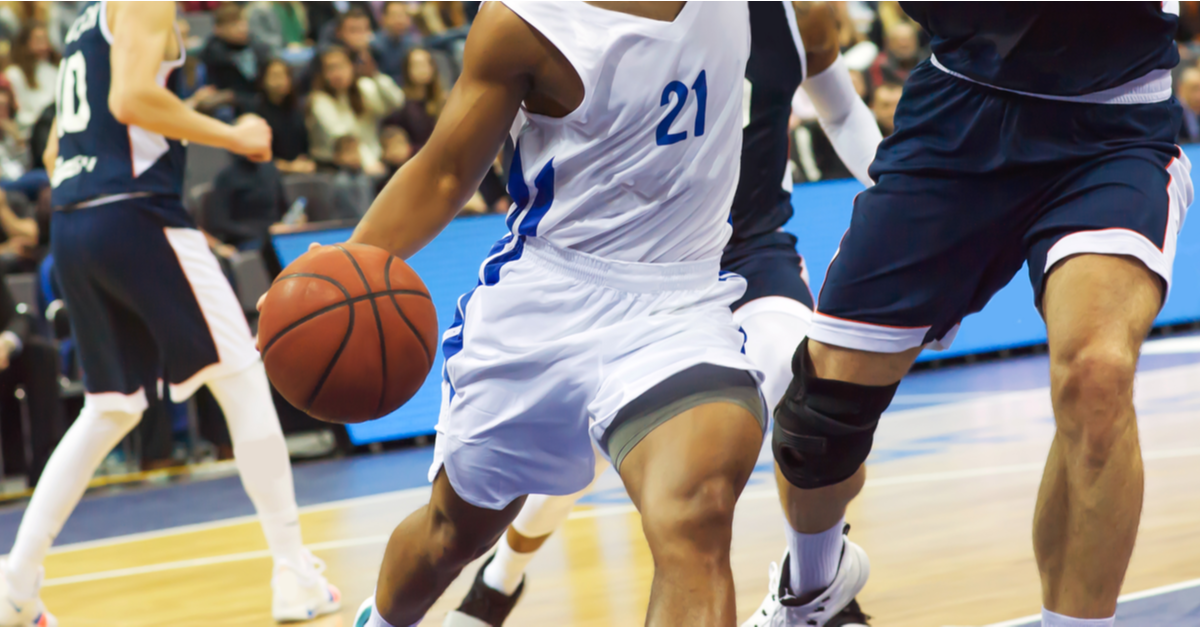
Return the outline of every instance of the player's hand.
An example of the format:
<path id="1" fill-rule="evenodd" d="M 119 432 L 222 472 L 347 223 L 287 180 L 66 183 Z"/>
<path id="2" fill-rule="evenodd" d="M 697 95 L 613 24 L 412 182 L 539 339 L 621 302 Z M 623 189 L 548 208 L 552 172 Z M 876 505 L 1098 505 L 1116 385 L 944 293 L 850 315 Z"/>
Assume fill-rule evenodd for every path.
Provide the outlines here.
<path id="1" fill-rule="evenodd" d="M 236 154 L 242 155 L 257 163 L 271 160 L 271 127 L 261 118 L 252 114 L 247 114 L 240 117 L 231 128 L 232 138 L 228 149 Z"/>
<path id="2" fill-rule="evenodd" d="M 261 315 L 263 310 L 263 306 L 266 298 L 267 293 L 264 293 L 258 300 L 256 304 L 256 309 Z M 321 247 L 322 245 L 316 242 L 314 242 L 309 244 L 308 251 L 310 252 L 317 249 Z"/>

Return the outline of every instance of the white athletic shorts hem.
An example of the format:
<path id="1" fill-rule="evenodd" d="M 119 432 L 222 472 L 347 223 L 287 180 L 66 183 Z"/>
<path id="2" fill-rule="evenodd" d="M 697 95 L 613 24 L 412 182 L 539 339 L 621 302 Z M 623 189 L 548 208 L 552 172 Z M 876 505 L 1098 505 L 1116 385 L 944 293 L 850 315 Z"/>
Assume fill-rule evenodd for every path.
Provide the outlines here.
<path id="1" fill-rule="evenodd" d="M 621 408 L 670 376 L 702 363 L 749 371 L 759 382 L 763 377 L 744 354 L 744 335 L 733 321 L 730 306 L 746 291 L 744 278 L 720 271 L 718 258 L 696 262 L 643 264 L 612 261 L 555 247 L 535 238 L 505 239 L 481 271 L 482 284 L 459 301 L 461 321 L 444 334 L 448 350 L 445 361 L 442 408 L 438 423 L 434 459 L 429 474 L 431 482 L 443 467 L 458 496 L 475 506 L 498 510 L 526 494 L 570 495 L 586 487 L 595 477 L 594 449 Z"/>

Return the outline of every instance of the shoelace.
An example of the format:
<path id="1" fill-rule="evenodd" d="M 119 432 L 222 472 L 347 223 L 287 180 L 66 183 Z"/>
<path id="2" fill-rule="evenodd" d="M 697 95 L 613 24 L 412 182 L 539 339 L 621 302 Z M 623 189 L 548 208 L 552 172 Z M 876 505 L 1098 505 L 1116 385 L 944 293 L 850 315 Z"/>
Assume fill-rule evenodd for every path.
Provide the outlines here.
<path id="1" fill-rule="evenodd" d="M 308 568 L 299 568 L 291 567 L 290 569 L 298 575 L 302 586 L 309 587 L 320 582 L 321 576 L 326 571 L 326 563 L 321 559 L 317 557 L 310 551 L 305 548 L 305 554 Z M 276 568 L 272 578 L 272 588 L 275 585 L 279 572 L 289 566 L 281 565 Z"/>

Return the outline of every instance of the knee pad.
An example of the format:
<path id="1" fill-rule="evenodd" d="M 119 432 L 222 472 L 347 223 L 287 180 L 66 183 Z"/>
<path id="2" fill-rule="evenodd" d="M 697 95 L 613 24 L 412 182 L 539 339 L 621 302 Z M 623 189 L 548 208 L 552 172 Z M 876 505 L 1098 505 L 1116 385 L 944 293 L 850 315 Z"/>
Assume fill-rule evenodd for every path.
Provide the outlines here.
<path id="1" fill-rule="evenodd" d="M 790 483 L 801 489 L 814 489 L 839 483 L 851 477 L 866 459 L 870 451 L 879 418 L 890 403 L 900 382 L 887 386 L 869 386 L 812 377 L 806 338 L 797 349 L 793 358 L 793 379 L 775 411 L 772 448 L 781 472 Z"/>

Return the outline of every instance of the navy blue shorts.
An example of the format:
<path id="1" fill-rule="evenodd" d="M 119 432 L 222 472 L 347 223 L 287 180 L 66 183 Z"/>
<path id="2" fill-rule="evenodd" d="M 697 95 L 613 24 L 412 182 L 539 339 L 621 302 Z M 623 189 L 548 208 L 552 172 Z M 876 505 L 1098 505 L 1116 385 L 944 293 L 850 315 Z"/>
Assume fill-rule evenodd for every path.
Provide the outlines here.
<path id="1" fill-rule="evenodd" d="M 925 62 L 911 75 L 895 115 L 896 131 L 881 144 L 869 174 L 878 183 L 856 197 L 850 226 L 826 276 L 809 336 L 827 344 L 878 352 L 898 352 L 922 345 L 948 346 L 962 318 L 981 309 L 1028 261 L 1031 284 L 1039 307 L 1046 273 L 1069 256 L 1087 253 L 1126 255 L 1139 259 L 1169 286 L 1177 236 L 1192 197 L 1189 162 L 1173 141 L 1182 115 L 1175 100 L 1151 104 L 1105 105 L 1047 100 L 1005 92 L 950 76 Z"/>
<path id="2" fill-rule="evenodd" d="M 195 229 L 177 197 L 150 196 L 116 201 L 88 208 L 54 212 L 51 228 L 51 245 L 63 298 L 71 318 L 72 328 L 84 373 L 84 381 L 89 403 L 101 405 L 100 409 L 139 412 L 146 407 L 145 391 L 157 395 L 159 380 L 167 381 L 173 400 L 184 400 L 205 382 L 243 370 L 259 358 L 240 304 L 201 232 Z"/>
<path id="3" fill-rule="evenodd" d="M 794 300 L 812 311 L 814 303 L 802 257 L 796 252 L 796 237 L 786 232 L 774 232 L 748 240 L 731 243 L 722 257 L 722 270 L 738 274 L 747 280 L 747 292 L 731 306 L 734 312 L 751 301 L 770 296 L 779 296 Z"/>

